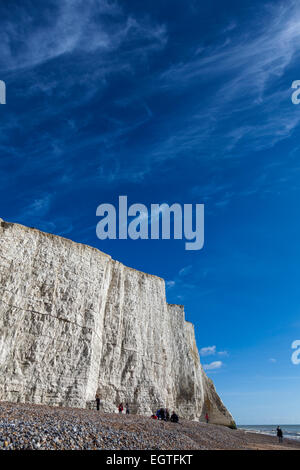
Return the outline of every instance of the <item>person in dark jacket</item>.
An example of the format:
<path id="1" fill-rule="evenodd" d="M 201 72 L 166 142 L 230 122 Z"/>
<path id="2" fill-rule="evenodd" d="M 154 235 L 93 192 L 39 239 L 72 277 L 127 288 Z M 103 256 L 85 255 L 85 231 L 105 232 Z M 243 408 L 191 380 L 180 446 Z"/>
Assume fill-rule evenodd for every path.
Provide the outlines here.
<path id="1" fill-rule="evenodd" d="M 97 411 L 101 410 L 100 409 L 100 398 L 98 394 L 96 394 L 96 398 L 95 396 Z"/>
<path id="2" fill-rule="evenodd" d="M 130 412 L 128 403 L 126 403 L 126 414 L 130 414 Z"/>
<path id="3" fill-rule="evenodd" d="M 282 430 L 278 425 L 277 430 L 277 436 L 280 444 L 281 443 L 283 442 L 283 434 Z"/>
<path id="4" fill-rule="evenodd" d="M 178 423 L 179 422 L 179 418 L 177 414 L 176 415 L 175 411 L 173 411 L 171 416 L 170 421 L 174 423 Z"/>
<path id="5" fill-rule="evenodd" d="M 121 413 L 123 412 L 123 403 L 120 403 L 118 409 L 120 414 Z"/>
<path id="6" fill-rule="evenodd" d="M 164 410 L 165 409 L 161 408 L 159 410 L 158 408 L 157 416 L 158 420 L 164 420 Z"/>
<path id="7" fill-rule="evenodd" d="M 165 412 L 165 420 L 168 421 L 170 420 L 170 415 L 168 409 L 166 409 Z"/>

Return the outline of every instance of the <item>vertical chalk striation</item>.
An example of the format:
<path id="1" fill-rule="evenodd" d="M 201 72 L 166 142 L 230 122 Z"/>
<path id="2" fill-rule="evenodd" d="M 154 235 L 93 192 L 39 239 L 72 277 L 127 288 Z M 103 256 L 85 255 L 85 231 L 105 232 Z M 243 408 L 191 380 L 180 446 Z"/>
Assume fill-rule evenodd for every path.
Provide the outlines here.
<path id="1" fill-rule="evenodd" d="M 80 407 L 90 407 L 97 391 L 100 395 L 104 411 L 115 411 L 118 402 L 128 402 L 133 412 L 148 415 L 161 406 L 176 410 L 181 416 L 192 419 L 202 419 L 206 411 L 214 423 L 231 424 L 232 417 L 219 398 L 212 383 L 202 369 L 196 344 L 193 325 L 185 320 L 183 306 L 166 304 L 164 280 L 127 267 L 94 248 L 30 228 L 0 220 L 0 400 L 17 401 Z"/>

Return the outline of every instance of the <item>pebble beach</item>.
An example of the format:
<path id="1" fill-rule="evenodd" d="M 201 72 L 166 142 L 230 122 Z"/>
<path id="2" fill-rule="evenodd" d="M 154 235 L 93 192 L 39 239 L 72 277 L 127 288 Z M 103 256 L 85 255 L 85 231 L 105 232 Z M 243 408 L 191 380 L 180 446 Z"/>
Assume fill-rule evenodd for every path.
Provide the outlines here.
<path id="1" fill-rule="evenodd" d="M 235 430 L 222 426 L 183 420 L 178 424 L 153 420 L 146 416 L 102 413 L 95 410 L 51 407 L 42 405 L 0 402 L 0 450 L 212 450 L 233 449 L 240 450 L 255 449 L 259 450 L 290 449 L 300 450 L 300 442 L 293 440 L 284 440 L 283 444 L 278 444 L 276 437 L 246 432 L 242 430 Z"/>

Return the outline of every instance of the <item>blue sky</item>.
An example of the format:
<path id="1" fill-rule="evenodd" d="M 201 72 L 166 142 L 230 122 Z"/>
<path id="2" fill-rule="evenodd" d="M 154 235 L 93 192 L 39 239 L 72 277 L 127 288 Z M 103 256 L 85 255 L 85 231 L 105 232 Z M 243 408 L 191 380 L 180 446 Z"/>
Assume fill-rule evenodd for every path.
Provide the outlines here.
<path id="1" fill-rule="evenodd" d="M 291 83 L 300 78 L 300 7 L 297 1 L 268 2 L 246 1 L 211 2 L 172 0 L 161 1 L 53 0 L 42 2 L 27 0 L 0 1 L 0 78 L 7 84 L 7 105 L 0 105 L 0 216 L 6 220 L 18 222 L 95 246 L 127 265 L 165 278 L 167 282 L 167 301 L 185 304 L 186 317 L 195 324 L 198 348 L 205 348 L 201 359 L 223 400 L 239 424 L 300 423 L 298 392 L 300 384 L 300 367 L 291 363 L 291 342 L 299 338 L 300 280 L 299 146 L 300 108 L 291 103 Z M 184 241 L 152 240 L 98 240 L 96 236 L 96 207 L 102 203 L 117 203 L 118 195 L 128 195 L 128 203 L 205 203 L 205 245 L 201 251 L 185 251 Z"/>

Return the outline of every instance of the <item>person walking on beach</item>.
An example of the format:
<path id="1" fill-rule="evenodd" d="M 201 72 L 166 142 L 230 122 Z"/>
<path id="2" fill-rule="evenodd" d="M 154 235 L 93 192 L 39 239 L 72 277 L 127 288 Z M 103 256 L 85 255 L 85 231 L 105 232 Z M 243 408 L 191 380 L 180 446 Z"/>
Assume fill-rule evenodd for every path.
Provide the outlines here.
<path id="1" fill-rule="evenodd" d="M 207 412 L 205 415 L 205 419 L 207 424 L 209 423 L 209 417 Z"/>
<path id="2" fill-rule="evenodd" d="M 101 410 L 100 409 L 100 398 L 98 394 L 96 394 L 95 399 L 96 401 L 97 411 Z"/>
<path id="3" fill-rule="evenodd" d="M 281 428 L 280 427 L 279 425 L 277 428 L 277 436 L 280 444 L 281 443 L 283 442 L 283 433 Z"/>
<path id="4" fill-rule="evenodd" d="M 126 415 L 129 415 L 130 413 L 129 406 L 127 402 L 126 404 Z"/>
<path id="5" fill-rule="evenodd" d="M 123 407 L 123 403 L 120 403 L 118 409 L 120 414 L 121 413 L 122 413 L 124 408 Z"/>

